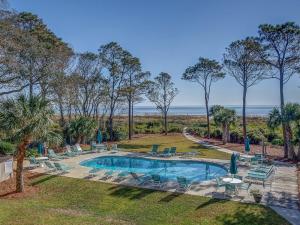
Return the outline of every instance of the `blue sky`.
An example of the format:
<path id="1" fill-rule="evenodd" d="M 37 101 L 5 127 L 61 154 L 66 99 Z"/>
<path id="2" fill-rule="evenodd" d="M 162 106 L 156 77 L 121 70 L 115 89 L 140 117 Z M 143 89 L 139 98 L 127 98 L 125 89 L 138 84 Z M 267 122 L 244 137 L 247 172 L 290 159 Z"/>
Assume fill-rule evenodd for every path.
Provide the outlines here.
<path id="1" fill-rule="evenodd" d="M 253 0 L 249 1 L 233 0 L 209 0 L 205 1 L 197 0 L 92 0 L 10 0 L 10 7 L 20 11 L 29 11 L 40 16 L 52 31 L 71 45 L 76 52 L 91 51 L 96 52 L 99 46 L 115 40 L 134 55 L 140 58 L 144 69 L 150 71 L 154 77 L 161 71 L 170 73 L 180 93 L 174 101 L 174 105 L 204 105 L 203 91 L 198 85 L 181 80 L 181 76 L 186 67 L 197 62 L 198 57 L 206 57 L 221 60 L 225 49 L 231 42 L 249 36 L 257 35 L 258 25 L 264 23 L 282 23 L 288 21 L 293 21 L 300 25 L 300 0 Z M 224 80 L 220 81 L 213 85 L 211 96 L 211 104 L 241 105 L 241 88 L 232 77 L 227 76 Z M 277 80 L 266 80 L 248 90 L 248 105 L 273 105 L 279 103 L 279 85 Z M 285 87 L 285 95 L 286 101 L 300 102 L 300 76 L 296 75 Z M 146 101 L 140 105 L 152 105 Z"/>

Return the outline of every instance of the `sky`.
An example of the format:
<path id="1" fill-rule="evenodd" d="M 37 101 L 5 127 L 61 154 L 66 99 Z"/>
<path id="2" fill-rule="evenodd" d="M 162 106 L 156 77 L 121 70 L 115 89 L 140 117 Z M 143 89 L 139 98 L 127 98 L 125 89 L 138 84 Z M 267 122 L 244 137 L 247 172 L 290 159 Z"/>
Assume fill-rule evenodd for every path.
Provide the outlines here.
<path id="1" fill-rule="evenodd" d="M 249 1 L 233 0 L 153 0 L 149 1 L 143 0 L 10 0 L 10 7 L 18 11 L 29 11 L 39 16 L 56 35 L 60 37 L 66 42 L 77 52 L 83 52 L 88 51 L 97 52 L 100 46 L 112 41 L 116 41 L 124 48 L 140 59 L 144 70 L 150 71 L 153 78 L 161 72 L 166 72 L 172 75 L 175 85 L 179 90 L 179 94 L 175 99 L 173 105 L 178 106 L 191 106 L 204 105 L 204 93 L 199 85 L 181 80 L 182 74 L 188 66 L 195 64 L 200 56 L 221 61 L 226 47 L 233 41 L 242 39 L 248 36 L 256 36 L 259 24 L 268 23 L 275 24 L 293 21 L 300 25 L 300 0 L 253 0 Z M 242 89 L 233 78 L 227 75 L 225 79 L 213 84 L 211 92 L 210 104 L 235 105 L 242 105 Z M 266 80 L 249 89 L 247 100 L 248 105 L 279 105 L 279 80 Z M 287 102 L 300 102 L 300 75 L 295 75 L 285 87 L 285 98 Z M 152 105 L 147 100 L 139 105 Z"/>

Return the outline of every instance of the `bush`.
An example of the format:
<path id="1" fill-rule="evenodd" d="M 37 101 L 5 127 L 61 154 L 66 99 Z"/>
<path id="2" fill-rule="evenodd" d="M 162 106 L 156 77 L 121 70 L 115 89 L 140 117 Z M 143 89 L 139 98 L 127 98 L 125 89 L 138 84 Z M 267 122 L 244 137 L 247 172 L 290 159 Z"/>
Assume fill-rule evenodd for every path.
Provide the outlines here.
<path id="1" fill-rule="evenodd" d="M 27 157 L 36 157 L 40 154 L 38 154 L 38 149 L 36 148 L 29 148 L 26 150 L 25 157 L 29 158 Z"/>
<path id="2" fill-rule="evenodd" d="M 275 138 L 277 139 L 273 139 L 271 142 L 272 146 L 273 145 L 283 146 L 284 144 L 283 140 L 280 138 Z"/>
<path id="3" fill-rule="evenodd" d="M 220 138 L 222 138 L 222 131 L 219 129 L 214 129 L 211 133 L 211 137 L 219 139 Z"/>
<path id="4" fill-rule="evenodd" d="M 12 144 L 8 142 L 2 141 L 0 143 L 0 154 L 6 155 L 13 154 L 14 154 L 15 150 L 15 146 Z"/>

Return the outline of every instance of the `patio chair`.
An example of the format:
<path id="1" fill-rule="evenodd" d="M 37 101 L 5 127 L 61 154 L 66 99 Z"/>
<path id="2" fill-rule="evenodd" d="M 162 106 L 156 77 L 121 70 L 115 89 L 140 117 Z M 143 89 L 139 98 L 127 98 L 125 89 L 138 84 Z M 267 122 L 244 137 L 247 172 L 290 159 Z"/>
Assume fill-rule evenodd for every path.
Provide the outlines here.
<path id="1" fill-rule="evenodd" d="M 158 174 L 152 174 L 151 177 L 152 182 L 153 186 L 157 187 L 161 187 L 163 183 L 160 175 Z"/>
<path id="2" fill-rule="evenodd" d="M 251 185 L 251 183 L 247 183 L 243 182 L 239 187 L 240 190 L 246 190 L 248 193 Z"/>
<path id="3" fill-rule="evenodd" d="M 161 154 L 158 156 L 167 157 L 171 156 L 170 151 L 170 149 L 169 148 L 165 148 Z"/>
<path id="4" fill-rule="evenodd" d="M 120 178 L 124 178 L 123 179 L 129 175 L 129 172 L 125 171 L 123 171 L 119 173 L 118 174 L 117 176 Z"/>
<path id="5" fill-rule="evenodd" d="M 121 150 L 119 149 L 117 144 L 112 144 L 111 148 L 111 152 L 118 152 Z"/>
<path id="6" fill-rule="evenodd" d="M 69 157 L 58 155 L 56 154 L 53 149 L 48 149 L 48 157 L 52 160 L 56 160 L 56 161 L 64 159 L 66 159 Z"/>
<path id="7" fill-rule="evenodd" d="M 60 171 L 64 173 L 68 173 L 72 168 L 64 164 L 56 162 L 54 162 L 54 165 L 57 171 Z"/>
<path id="8" fill-rule="evenodd" d="M 112 170 L 107 170 L 106 172 L 105 170 L 104 177 L 99 179 L 104 179 L 102 178 L 106 179 L 109 179 L 113 177 L 114 171 Z"/>
<path id="9" fill-rule="evenodd" d="M 177 176 L 177 182 L 180 190 L 188 191 L 187 190 L 189 189 L 190 185 L 186 177 L 179 176 L 178 178 Z"/>
<path id="10" fill-rule="evenodd" d="M 80 155 L 85 153 L 89 153 L 89 151 L 83 151 L 80 145 L 79 144 L 75 144 L 72 149 L 74 153 Z"/>
<path id="11" fill-rule="evenodd" d="M 159 145 L 157 144 L 153 144 L 152 147 L 151 151 L 148 153 L 152 155 L 157 155 L 158 153 L 158 149 Z"/>
<path id="12" fill-rule="evenodd" d="M 49 170 L 50 171 L 52 172 L 56 171 L 56 167 L 50 162 L 49 161 L 45 161 L 44 163 Z"/>
<path id="13" fill-rule="evenodd" d="M 226 184 L 220 177 L 216 177 L 217 189 L 218 190 L 220 188 L 225 186 Z"/>
<path id="14" fill-rule="evenodd" d="M 151 176 L 149 175 L 140 175 L 140 176 L 137 174 L 133 172 L 128 173 L 132 176 L 135 181 L 137 181 L 138 186 L 139 185 L 143 185 L 148 182 L 151 181 Z"/>
<path id="15" fill-rule="evenodd" d="M 94 177 L 98 175 L 96 174 L 102 169 L 98 168 L 94 168 L 90 170 L 89 171 L 89 175 L 90 177 Z"/>
<path id="16" fill-rule="evenodd" d="M 236 195 L 238 191 L 236 185 L 227 183 L 226 185 L 225 183 L 225 192 L 226 194 L 231 196 L 232 195 Z"/>
<path id="17" fill-rule="evenodd" d="M 108 149 L 107 144 L 100 144 L 96 145 L 97 152 L 107 151 Z"/>
<path id="18" fill-rule="evenodd" d="M 71 146 L 69 145 L 64 146 L 66 147 L 66 150 L 64 154 L 65 155 L 69 157 L 75 157 L 77 154 L 71 150 Z"/>
<path id="19" fill-rule="evenodd" d="M 170 150 L 170 154 L 171 156 L 175 156 L 176 154 L 176 147 L 171 147 Z"/>
<path id="20" fill-rule="evenodd" d="M 40 166 L 40 163 L 34 158 L 36 157 L 30 157 L 29 160 L 30 163 L 29 168 L 33 168 L 32 169 L 36 168 Z"/>

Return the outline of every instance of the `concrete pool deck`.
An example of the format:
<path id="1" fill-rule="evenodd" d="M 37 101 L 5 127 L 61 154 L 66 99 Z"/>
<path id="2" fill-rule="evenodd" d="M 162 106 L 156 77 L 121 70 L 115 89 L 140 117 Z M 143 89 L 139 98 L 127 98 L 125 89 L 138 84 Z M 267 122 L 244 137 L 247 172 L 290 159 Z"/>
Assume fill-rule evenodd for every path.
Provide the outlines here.
<path id="1" fill-rule="evenodd" d="M 265 187 L 260 184 L 252 184 L 250 189 L 259 189 L 263 194 L 262 204 L 271 205 L 295 209 L 298 209 L 298 188 L 296 172 L 296 167 L 292 165 L 276 164 L 276 171 L 271 184 L 267 183 Z M 100 153 L 85 154 L 59 161 L 73 168 L 67 173 L 61 175 L 68 177 L 86 179 L 116 184 L 120 184 L 130 186 L 138 186 L 136 181 L 133 177 L 128 176 L 123 179 L 118 178 L 118 173 L 114 173 L 111 177 L 108 178 L 104 176 L 105 171 L 99 171 L 94 178 L 89 176 L 90 167 L 86 167 L 79 165 L 80 162 L 86 160 L 101 156 L 110 156 L 114 155 L 119 156 L 138 157 L 142 157 L 154 159 L 166 160 L 170 159 L 175 160 L 189 160 L 209 162 L 220 164 L 228 168 L 230 164 L 229 160 L 208 159 L 196 158 L 185 158 L 178 156 L 166 158 L 154 157 L 144 154 L 124 152 L 113 153 L 108 152 Z M 204 181 L 200 183 L 193 183 L 189 190 L 185 192 L 187 194 L 205 196 L 218 198 L 229 198 L 225 195 L 224 192 L 224 187 L 219 188 L 219 190 L 216 190 L 216 184 L 214 180 Z M 174 192 L 178 189 L 176 181 L 168 181 L 160 188 L 154 187 L 150 184 L 146 184 L 138 187 L 151 188 Z M 246 191 L 241 190 L 237 196 L 228 199 L 243 202 L 253 202 L 253 197 Z M 246 176 L 248 167 L 244 166 L 238 166 L 238 175 L 242 176 Z M 34 172 L 47 173 L 47 169 L 39 167 L 33 170 Z"/>

